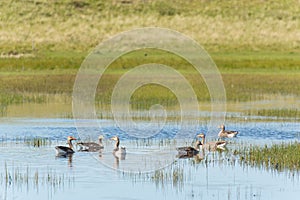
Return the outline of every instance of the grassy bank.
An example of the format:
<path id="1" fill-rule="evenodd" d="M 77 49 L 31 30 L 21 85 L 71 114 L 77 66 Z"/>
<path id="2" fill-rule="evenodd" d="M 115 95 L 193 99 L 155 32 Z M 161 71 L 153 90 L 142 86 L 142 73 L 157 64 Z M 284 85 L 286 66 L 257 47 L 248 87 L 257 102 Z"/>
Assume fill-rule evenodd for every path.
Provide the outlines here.
<path id="1" fill-rule="evenodd" d="M 267 96 L 286 95 L 299 96 L 300 74 L 300 32 L 299 28 L 300 14 L 299 2 L 295 0 L 279 1 L 280 0 L 262 2 L 258 0 L 251 1 L 241 0 L 226 1 L 216 0 L 167 1 L 155 0 L 144 1 L 136 0 L 122 1 L 118 0 L 100 1 L 65 0 L 61 1 L 28 0 L 24 1 L 4 0 L 0 2 L 1 11 L 0 16 L 0 80 L 0 109 L 3 114 L 8 105 L 26 103 L 45 103 L 51 100 L 52 95 L 61 95 L 71 96 L 76 73 L 82 62 L 91 50 L 99 43 L 121 32 L 136 28 L 153 26 L 174 29 L 194 39 L 206 49 L 213 59 L 221 72 L 227 94 L 227 100 L 233 102 L 262 100 Z M 110 98 L 113 88 L 117 81 L 122 75 L 133 67 L 144 63 L 153 62 L 165 64 L 173 67 L 186 77 L 193 88 L 199 101 L 209 101 L 210 97 L 206 86 L 200 75 L 187 63 L 181 59 L 165 52 L 156 51 L 148 52 L 147 60 L 144 55 L 144 51 L 130 53 L 117 60 L 112 64 L 99 84 L 96 99 L 98 103 L 106 105 L 110 103 Z M 173 93 L 161 87 L 151 85 L 141 88 L 133 94 L 131 101 L 133 106 L 147 108 L 154 104 L 162 101 L 168 106 L 177 105 L 177 101 Z"/>

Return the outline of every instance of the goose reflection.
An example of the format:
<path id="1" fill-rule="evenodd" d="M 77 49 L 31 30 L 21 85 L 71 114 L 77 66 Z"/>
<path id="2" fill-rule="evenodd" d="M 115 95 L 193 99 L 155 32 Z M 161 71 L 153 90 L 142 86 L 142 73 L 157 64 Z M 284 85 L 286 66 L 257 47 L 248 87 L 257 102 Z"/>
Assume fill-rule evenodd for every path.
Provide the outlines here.
<path id="1" fill-rule="evenodd" d="M 72 161 L 73 163 L 73 155 L 75 154 L 62 154 L 60 155 L 56 155 L 56 159 L 68 159 L 68 166 L 71 167 L 73 166 Z"/>
<path id="2" fill-rule="evenodd" d="M 120 144 L 120 140 L 118 136 L 115 136 L 110 139 L 116 141 L 114 148 L 112 153 L 114 157 L 114 168 L 117 169 L 118 169 L 120 164 L 120 160 L 125 160 L 126 158 L 126 149 L 125 147 L 121 147 L 119 146 Z"/>
<path id="3" fill-rule="evenodd" d="M 126 158 L 126 154 L 125 154 L 118 156 L 114 154 L 113 153 L 114 159 L 114 167 L 115 169 L 119 169 L 120 161 L 121 160 L 125 160 Z"/>

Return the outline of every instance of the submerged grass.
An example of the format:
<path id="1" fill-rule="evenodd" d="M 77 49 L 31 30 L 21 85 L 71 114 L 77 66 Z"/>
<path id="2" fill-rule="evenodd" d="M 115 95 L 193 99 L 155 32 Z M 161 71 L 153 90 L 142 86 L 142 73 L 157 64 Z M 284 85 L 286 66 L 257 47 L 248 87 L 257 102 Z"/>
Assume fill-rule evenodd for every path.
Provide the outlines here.
<path id="1" fill-rule="evenodd" d="M 176 162 L 171 165 L 165 168 L 156 170 L 152 172 L 145 173 L 125 172 L 122 173 L 123 178 L 130 178 L 131 180 L 140 182 L 140 180 L 145 181 L 150 181 L 155 183 L 158 189 L 159 188 L 163 188 L 168 184 L 172 184 L 172 186 L 178 188 L 176 189 L 182 190 L 184 186 L 185 179 L 184 175 L 185 171 L 184 166 L 178 162 Z"/>
<path id="2" fill-rule="evenodd" d="M 18 186 L 22 186 L 26 185 L 28 187 L 27 188 L 32 185 L 32 186 L 37 187 L 40 185 L 45 185 L 52 189 L 58 189 L 65 184 L 72 184 L 74 181 L 74 177 L 64 174 L 60 174 L 55 171 L 56 170 L 49 169 L 45 172 L 41 172 L 40 173 L 38 169 L 33 169 L 29 166 L 25 167 L 8 166 L 6 162 L 5 161 L 4 168 L 4 174 L 1 173 L 2 180 L 0 182 L 2 184 L 4 183 L 6 186 L 11 185 Z"/>
<path id="3" fill-rule="evenodd" d="M 3 136 L 1 139 L 0 145 L 3 146 L 11 145 L 14 144 L 19 143 L 27 145 L 27 146 L 39 148 L 40 147 L 50 146 L 57 141 L 51 140 L 50 138 L 44 137 L 17 137 L 9 139 Z"/>

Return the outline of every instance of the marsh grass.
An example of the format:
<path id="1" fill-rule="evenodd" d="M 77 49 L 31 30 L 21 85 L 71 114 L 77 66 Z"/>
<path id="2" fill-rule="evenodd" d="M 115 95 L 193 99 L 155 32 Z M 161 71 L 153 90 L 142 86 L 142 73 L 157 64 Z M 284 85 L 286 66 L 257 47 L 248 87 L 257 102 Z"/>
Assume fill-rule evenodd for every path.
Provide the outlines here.
<path id="1" fill-rule="evenodd" d="M 28 145 L 28 146 L 39 147 L 46 146 L 50 146 L 52 144 L 52 140 L 48 138 L 36 137 L 32 138 L 26 138 L 24 139 L 24 143 Z"/>
<path id="2" fill-rule="evenodd" d="M 8 139 L 4 135 L 1 139 L 0 145 L 3 146 L 11 146 L 17 144 L 24 144 L 27 146 L 36 148 L 43 147 L 48 147 L 54 144 L 58 144 L 58 141 L 53 140 L 49 138 L 43 137 L 16 137 Z"/>
<path id="3" fill-rule="evenodd" d="M 261 66 L 263 69 L 254 67 L 249 67 L 249 72 L 239 69 L 223 67 L 226 72 L 222 75 L 227 95 L 227 101 L 242 101 L 252 101 L 264 99 L 265 94 L 273 95 L 291 95 L 300 96 L 300 92 L 297 86 L 300 84 L 299 73 L 293 73 L 298 70 L 294 67 L 300 65 L 300 56 L 298 56 L 299 64 L 293 62 L 296 66 L 284 68 L 288 71 L 284 77 L 279 69 L 280 74 L 273 72 L 275 68 Z M 195 69 L 183 59 L 170 53 L 157 50 L 146 49 L 138 51 L 132 52 L 123 56 L 112 63 L 102 77 L 98 84 L 96 96 L 96 104 L 101 107 L 102 105 L 107 107 L 111 102 L 111 96 L 116 84 L 121 77 L 133 67 L 151 62 L 155 62 L 173 67 L 175 69 L 185 77 L 195 92 L 198 101 L 210 102 L 210 96 L 205 81 Z M 7 106 L 11 104 L 17 104 L 30 102 L 37 103 L 48 103 L 54 95 L 66 95 L 71 97 L 75 78 L 75 74 L 66 71 L 61 74 L 55 72 L 47 74 L 50 70 L 41 71 L 37 74 L 26 73 L 8 74 L 0 78 L 0 104 L 1 112 L 5 114 Z M 159 103 L 166 107 L 178 107 L 178 101 L 175 94 L 171 91 L 163 86 L 153 84 L 149 84 L 139 88 L 133 93 L 129 103 L 132 109 L 148 109 L 153 105 Z M 175 79 L 173 84 L 178 84 Z M 253 62 L 246 59 L 245 62 Z M 147 53 L 147 58 L 143 55 Z M 257 71 L 253 75 L 252 71 Z M 70 99 L 67 102 L 71 104 Z"/>
<path id="4" fill-rule="evenodd" d="M 37 188 L 41 185 L 45 185 L 52 189 L 56 190 L 63 186 L 65 184 L 73 184 L 75 178 L 69 175 L 57 173 L 55 170 L 49 168 L 46 172 L 41 172 L 37 169 L 33 169 L 29 166 L 23 167 L 25 166 L 18 166 L 10 165 L 9 167 L 5 161 L 4 168 L 4 172 L 1 172 L 1 176 L 2 180 L 0 182 L 5 184 L 6 186 L 11 185 L 18 187 L 22 187 L 26 186 L 27 188 L 31 186 Z"/>
<path id="5" fill-rule="evenodd" d="M 253 167 L 264 168 L 274 170 L 276 170 L 280 172 L 285 170 L 296 171 L 300 171 L 300 146 L 299 142 L 292 142 L 290 143 L 285 143 L 260 146 L 256 145 L 252 145 L 249 147 L 244 147 L 240 149 L 235 151 L 234 154 L 239 156 L 241 164 L 249 165 Z"/>
<path id="6" fill-rule="evenodd" d="M 299 119 L 300 117 L 300 112 L 299 110 L 295 108 L 296 109 L 263 109 L 248 111 L 245 113 L 248 115 L 266 116 L 268 116 L 280 118 L 284 118 L 288 117 L 290 118 Z"/>
<path id="7" fill-rule="evenodd" d="M 122 177 L 125 178 L 130 178 L 133 182 L 138 181 L 136 182 L 145 181 L 143 182 L 149 181 L 153 182 L 156 184 L 157 188 L 163 188 L 168 184 L 172 184 L 172 186 L 178 188 L 176 189 L 182 190 L 184 185 L 185 180 L 184 173 L 185 172 L 184 167 L 185 166 L 181 164 L 176 162 L 171 165 L 165 168 L 156 170 L 152 172 L 145 173 L 145 172 L 142 173 L 122 172 Z"/>

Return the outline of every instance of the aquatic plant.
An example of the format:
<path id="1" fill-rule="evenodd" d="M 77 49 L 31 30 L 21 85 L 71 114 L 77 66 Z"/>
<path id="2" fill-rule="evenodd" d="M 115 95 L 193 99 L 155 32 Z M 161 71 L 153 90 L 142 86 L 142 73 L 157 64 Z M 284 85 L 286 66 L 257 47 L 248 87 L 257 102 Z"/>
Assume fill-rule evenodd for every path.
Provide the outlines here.
<path id="1" fill-rule="evenodd" d="M 48 138 L 41 137 L 37 137 L 29 138 L 25 137 L 24 139 L 24 143 L 30 146 L 37 147 L 46 146 L 50 146 L 52 144 L 52 140 Z"/>
<path id="2" fill-rule="evenodd" d="M 24 168 L 24 166 L 18 166 L 10 165 L 9 167 L 5 161 L 4 166 L 4 176 L 2 171 L 0 177 L 4 178 L 4 181 L 5 185 L 27 186 L 32 185 L 36 187 L 40 185 L 46 185 L 50 186 L 54 188 L 58 188 L 62 185 L 66 183 L 71 184 L 74 182 L 74 177 L 73 177 L 68 174 L 60 174 L 55 171 L 55 170 L 48 168 L 47 171 L 40 172 L 38 168 L 34 169 L 28 165 Z M 2 179 L 1 182 L 3 181 Z"/>
<path id="3" fill-rule="evenodd" d="M 293 171 L 300 171 L 300 143 L 296 141 L 289 143 L 273 144 L 269 146 L 265 144 L 263 147 L 256 145 L 252 145 L 249 147 L 242 148 L 234 151 L 234 154 L 239 156 L 240 160 L 242 164 L 248 165 L 256 167 L 263 167 L 267 169 L 272 169 L 280 171 L 287 169 Z"/>

